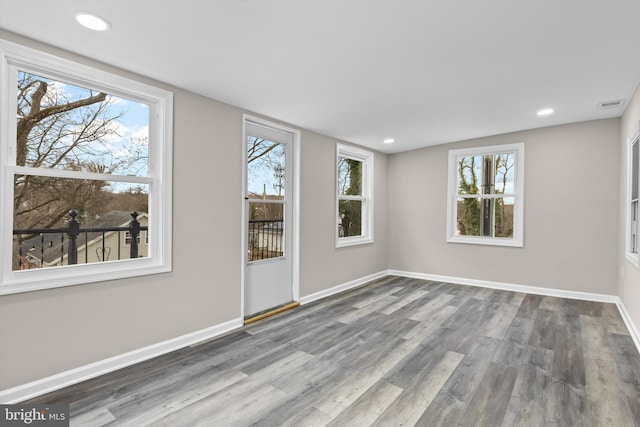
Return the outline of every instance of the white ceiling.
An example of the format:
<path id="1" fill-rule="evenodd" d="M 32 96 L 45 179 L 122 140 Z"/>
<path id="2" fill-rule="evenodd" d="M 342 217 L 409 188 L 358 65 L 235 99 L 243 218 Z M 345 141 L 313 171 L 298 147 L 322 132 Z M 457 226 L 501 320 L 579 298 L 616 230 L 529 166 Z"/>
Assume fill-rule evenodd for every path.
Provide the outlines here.
<path id="1" fill-rule="evenodd" d="M 239 0 L 229 1 L 189 0 L 0 0 L 0 28 L 57 46 L 252 111 L 308 129 L 385 152 L 395 152 L 459 140 L 545 126 L 622 115 L 624 109 L 597 110 L 597 102 L 630 98 L 640 80 L 640 0 L 525 0 L 450 0 L 446 1 L 392 0 Z M 113 28 L 103 33 L 87 31 L 74 21 L 73 13 L 80 10 L 93 12 L 108 20 Z M 535 112 L 545 106 L 556 109 L 553 115 L 539 118 Z M 384 138 L 395 138 L 393 145 L 382 144 Z"/>

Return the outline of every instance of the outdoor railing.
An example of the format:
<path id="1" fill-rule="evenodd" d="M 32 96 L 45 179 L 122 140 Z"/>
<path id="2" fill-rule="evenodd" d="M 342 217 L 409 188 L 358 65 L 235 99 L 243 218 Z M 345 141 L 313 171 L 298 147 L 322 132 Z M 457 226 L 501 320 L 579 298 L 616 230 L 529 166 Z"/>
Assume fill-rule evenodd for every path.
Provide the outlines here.
<path id="1" fill-rule="evenodd" d="M 283 225 L 283 220 L 249 220 L 248 241 L 248 261 L 257 261 L 276 257 L 280 257 L 284 255 Z"/>
<path id="2" fill-rule="evenodd" d="M 16 270 L 34 268 L 29 258 L 39 259 L 38 264 L 35 268 L 45 267 L 45 249 L 56 249 L 59 254 L 48 255 L 55 257 L 59 255 L 60 262 L 55 265 L 62 265 L 66 254 L 68 265 L 78 264 L 78 252 L 79 246 L 84 245 L 84 263 L 89 263 L 89 244 L 101 237 L 101 244 L 96 247 L 96 262 L 108 261 L 111 253 L 111 246 L 107 245 L 106 233 L 117 232 L 117 260 L 122 259 L 122 255 L 127 258 L 139 258 L 139 243 L 141 231 L 148 230 L 148 226 L 141 226 L 137 218 L 139 214 L 135 211 L 131 212 L 132 219 L 128 226 L 82 227 L 77 218 L 78 212 L 72 209 L 68 212 L 70 219 L 66 227 L 33 229 L 14 229 L 12 235 L 16 236 L 17 245 L 18 265 L 13 265 Z M 129 252 L 128 257 L 121 253 L 122 241 L 121 232 L 130 232 L 129 236 L 125 237 L 125 246 L 129 246 Z M 26 249 L 25 244 L 32 247 Z M 53 237 L 57 234 L 59 238 Z"/>

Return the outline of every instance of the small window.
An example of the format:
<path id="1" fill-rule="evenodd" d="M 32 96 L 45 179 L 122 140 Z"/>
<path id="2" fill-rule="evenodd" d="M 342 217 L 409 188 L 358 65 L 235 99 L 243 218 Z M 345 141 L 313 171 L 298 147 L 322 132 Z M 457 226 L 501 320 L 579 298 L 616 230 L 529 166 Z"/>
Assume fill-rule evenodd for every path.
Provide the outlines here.
<path id="1" fill-rule="evenodd" d="M 640 256 L 639 258 L 640 247 L 639 230 L 640 232 L 639 219 L 640 210 L 639 205 L 640 171 L 640 131 L 636 130 L 633 137 L 630 139 L 629 160 L 629 200 L 628 223 L 628 227 L 627 258 L 635 265 L 640 267 Z M 640 128 L 640 123 L 637 127 Z"/>
<path id="2" fill-rule="evenodd" d="M 131 244 L 132 239 L 131 232 L 127 231 L 125 233 L 125 246 L 130 246 Z M 141 234 L 138 234 L 136 240 L 138 245 L 140 245 L 141 240 L 140 235 Z M 148 239 L 146 243 L 148 244 Z"/>
<path id="3" fill-rule="evenodd" d="M 340 247 L 373 242 L 373 153 L 352 147 L 341 145 L 337 145 L 337 152 L 336 185 L 337 189 L 336 216 L 336 246 Z"/>
<path id="4" fill-rule="evenodd" d="M 11 293 L 171 271 L 171 183 L 172 93 L 158 88 L 0 40 L 1 82 L 3 89 L 1 103 L 0 147 L 1 153 L 0 194 L 3 223 L 0 232 L 0 293 Z M 145 217 L 144 228 L 160 236 L 148 250 L 136 253 L 135 248 L 123 250 L 120 245 L 131 246 L 130 233 L 122 243 L 119 229 L 131 223 L 133 210 Z"/>
<path id="5" fill-rule="evenodd" d="M 506 145 L 453 150 L 449 150 L 448 219 L 448 235 L 446 239 L 450 242 L 510 246 L 523 246 L 523 192 L 524 162 L 524 143 Z"/>

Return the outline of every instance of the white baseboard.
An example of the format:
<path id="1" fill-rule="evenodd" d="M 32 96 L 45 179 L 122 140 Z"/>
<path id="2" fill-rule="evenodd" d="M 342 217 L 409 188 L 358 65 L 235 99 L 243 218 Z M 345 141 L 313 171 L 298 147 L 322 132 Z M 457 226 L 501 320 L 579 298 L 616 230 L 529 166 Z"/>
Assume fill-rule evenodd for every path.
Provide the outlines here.
<path id="1" fill-rule="evenodd" d="M 302 305 L 340 293 L 363 285 L 367 283 L 385 276 L 389 274 L 387 270 L 376 273 L 357 279 L 342 284 L 310 295 L 301 297 L 299 302 Z"/>
<path id="2" fill-rule="evenodd" d="M 621 300 L 617 305 L 622 317 L 633 340 L 639 353 L 640 353 L 640 334 L 637 329 L 625 307 Z"/>
<path id="3" fill-rule="evenodd" d="M 83 366 L 38 380 L 12 388 L 0 391 L 0 404 L 8 404 L 17 403 L 117 370 L 167 353 L 184 347 L 215 338 L 219 336 L 242 327 L 243 323 L 242 317 L 218 325 L 178 337 Z M 300 298 L 300 303 L 304 304 L 336 294 L 362 285 L 387 275 L 387 270 L 363 277 L 305 297 Z"/>
<path id="4" fill-rule="evenodd" d="M 620 299 L 614 295 L 599 294 L 571 291 L 540 287 L 505 283 L 481 280 L 429 274 L 392 270 L 388 270 L 388 274 L 421 279 L 432 281 L 444 282 L 488 288 L 533 294 L 583 300 L 613 303 L 619 303 Z"/>
<path id="5" fill-rule="evenodd" d="M 394 270 L 388 270 L 387 273 L 391 275 L 434 281 L 474 286 L 540 295 L 582 300 L 611 303 L 616 304 L 623 320 L 638 351 L 640 354 L 640 335 L 620 298 L 614 295 L 600 294 L 571 291 L 540 287 L 505 283 L 438 275 Z"/>
<path id="6" fill-rule="evenodd" d="M 214 338 L 242 327 L 244 323 L 240 317 L 211 327 L 190 333 L 165 341 L 67 371 L 12 388 L 0 391 L 0 403 L 5 404 L 18 403 L 62 388 L 74 384 L 138 363 L 170 352 L 188 346 Z"/>
<path id="7" fill-rule="evenodd" d="M 126 353 L 9 389 L 0 391 L 0 404 L 9 404 L 16 403 L 126 367 L 200 342 L 212 339 L 241 328 L 243 324 L 242 317 L 230 321 Z M 395 270 L 385 270 L 300 298 L 300 304 L 304 305 L 366 284 L 374 280 L 390 275 L 442 282 L 541 295 L 612 303 L 616 304 L 636 346 L 640 353 L 640 335 L 619 297 L 611 295 L 587 293 L 480 280 L 420 273 Z"/>

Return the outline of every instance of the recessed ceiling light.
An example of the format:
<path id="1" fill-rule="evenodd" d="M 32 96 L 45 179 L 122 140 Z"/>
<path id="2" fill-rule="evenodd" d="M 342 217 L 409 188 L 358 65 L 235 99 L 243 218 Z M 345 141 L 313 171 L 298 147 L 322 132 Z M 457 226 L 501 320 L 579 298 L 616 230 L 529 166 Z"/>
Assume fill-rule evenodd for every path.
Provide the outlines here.
<path id="1" fill-rule="evenodd" d="M 545 108 L 547 109 L 542 109 L 537 112 L 537 115 L 540 116 L 546 116 L 551 114 L 555 111 L 551 108 Z"/>
<path id="2" fill-rule="evenodd" d="M 383 143 L 388 144 L 390 144 L 395 142 L 393 138 L 388 138 L 383 140 Z"/>
<path id="3" fill-rule="evenodd" d="M 74 15 L 77 22 L 83 26 L 89 29 L 97 31 L 104 31 L 110 28 L 110 24 L 104 19 L 93 14 L 85 12 L 76 12 Z"/>

